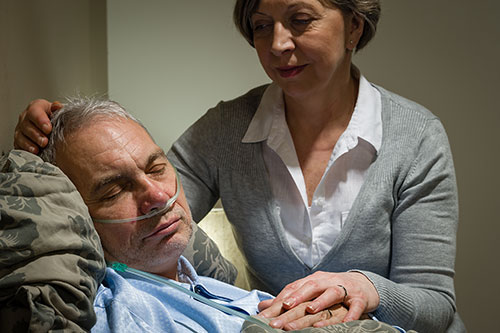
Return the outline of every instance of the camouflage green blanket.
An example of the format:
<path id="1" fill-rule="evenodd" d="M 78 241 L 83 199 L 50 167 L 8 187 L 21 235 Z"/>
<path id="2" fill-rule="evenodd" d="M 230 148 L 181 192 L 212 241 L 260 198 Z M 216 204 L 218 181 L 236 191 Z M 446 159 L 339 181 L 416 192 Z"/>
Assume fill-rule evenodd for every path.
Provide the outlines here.
<path id="1" fill-rule="evenodd" d="M 75 187 L 59 169 L 50 164 L 44 163 L 36 156 L 26 152 L 14 150 L 0 160 L 0 332 L 88 331 L 95 324 L 93 302 L 97 289 L 105 271 L 105 263 L 99 237 L 94 228 L 86 207 Z"/>

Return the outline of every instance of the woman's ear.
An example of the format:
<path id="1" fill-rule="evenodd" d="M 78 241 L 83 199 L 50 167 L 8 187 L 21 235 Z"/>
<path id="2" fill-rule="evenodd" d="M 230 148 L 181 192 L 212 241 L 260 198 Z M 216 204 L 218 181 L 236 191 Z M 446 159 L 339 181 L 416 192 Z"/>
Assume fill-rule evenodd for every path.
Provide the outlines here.
<path id="1" fill-rule="evenodd" d="M 364 26 L 365 20 L 360 16 L 353 13 L 348 16 L 346 24 L 347 39 L 346 40 L 346 49 L 353 51 L 355 50 L 363 33 Z"/>

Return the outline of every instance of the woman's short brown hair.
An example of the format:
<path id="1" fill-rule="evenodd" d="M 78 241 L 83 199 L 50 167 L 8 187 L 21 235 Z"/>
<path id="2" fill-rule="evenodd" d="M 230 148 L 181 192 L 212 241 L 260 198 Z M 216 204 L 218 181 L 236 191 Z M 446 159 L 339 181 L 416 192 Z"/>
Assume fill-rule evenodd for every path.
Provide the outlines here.
<path id="1" fill-rule="evenodd" d="M 317 0 L 326 6 L 334 6 L 338 8 L 343 12 L 347 14 L 354 14 L 364 19 L 365 23 L 363 33 L 357 45 L 357 50 L 361 49 L 374 37 L 378 21 L 381 13 L 380 0 Z M 234 8 L 233 17 L 234 22 L 239 31 L 251 46 L 254 46 L 253 41 L 253 31 L 251 21 L 251 17 L 258 7 L 260 0 L 237 0 Z"/>

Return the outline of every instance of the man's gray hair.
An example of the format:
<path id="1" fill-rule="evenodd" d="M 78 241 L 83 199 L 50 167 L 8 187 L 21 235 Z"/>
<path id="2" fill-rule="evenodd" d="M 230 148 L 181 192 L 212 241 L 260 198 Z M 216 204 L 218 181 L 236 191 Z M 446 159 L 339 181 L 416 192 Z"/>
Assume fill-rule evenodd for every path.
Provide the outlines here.
<path id="1" fill-rule="evenodd" d="M 63 108 L 54 112 L 51 119 L 52 131 L 49 136 L 48 145 L 42 150 L 40 157 L 45 161 L 56 165 L 56 149 L 65 144 L 67 135 L 73 133 L 77 130 L 86 126 L 95 120 L 96 117 L 111 118 L 120 118 L 129 119 L 137 123 L 147 131 L 143 125 L 123 108 L 119 103 L 106 99 L 94 97 L 84 97 L 79 96 L 67 98 L 63 104 Z"/>

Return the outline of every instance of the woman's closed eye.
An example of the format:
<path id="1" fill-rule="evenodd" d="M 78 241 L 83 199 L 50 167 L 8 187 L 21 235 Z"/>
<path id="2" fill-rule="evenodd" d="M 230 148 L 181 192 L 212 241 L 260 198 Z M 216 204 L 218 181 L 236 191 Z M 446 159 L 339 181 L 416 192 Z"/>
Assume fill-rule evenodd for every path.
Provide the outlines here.
<path id="1" fill-rule="evenodd" d="M 259 32 L 263 31 L 268 30 L 273 26 L 272 22 L 264 21 L 258 20 L 260 21 L 253 22 L 252 24 L 252 28 L 254 32 Z"/>
<path id="2" fill-rule="evenodd" d="M 311 23 L 312 21 L 312 19 L 293 19 L 292 22 L 294 25 L 307 25 Z"/>
<path id="3" fill-rule="evenodd" d="M 307 28 L 312 22 L 316 20 L 316 18 L 308 14 L 299 13 L 299 14 L 292 15 L 290 19 L 291 25 L 295 30 L 303 30 Z"/>
<path id="4" fill-rule="evenodd" d="M 296 25 L 305 25 L 310 24 L 313 20 L 313 18 L 307 15 L 296 15 L 291 18 L 291 22 Z"/>

